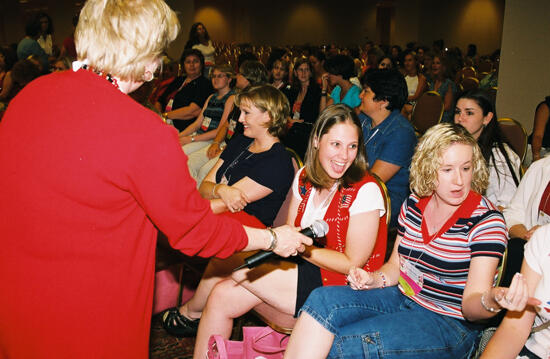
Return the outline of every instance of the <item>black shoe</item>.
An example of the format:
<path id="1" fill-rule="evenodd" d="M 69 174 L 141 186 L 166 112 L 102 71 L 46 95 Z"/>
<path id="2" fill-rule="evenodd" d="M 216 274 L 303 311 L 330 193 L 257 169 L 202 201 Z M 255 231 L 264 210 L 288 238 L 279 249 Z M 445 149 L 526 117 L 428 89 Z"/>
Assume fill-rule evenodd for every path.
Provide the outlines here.
<path id="1" fill-rule="evenodd" d="M 182 315 L 177 307 L 173 307 L 165 311 L 162 316 L 162 324 L 164 329 L 170 334 L 177 337 L 191 337 L 196 336 L 200 319 L 191 320 Z"/>

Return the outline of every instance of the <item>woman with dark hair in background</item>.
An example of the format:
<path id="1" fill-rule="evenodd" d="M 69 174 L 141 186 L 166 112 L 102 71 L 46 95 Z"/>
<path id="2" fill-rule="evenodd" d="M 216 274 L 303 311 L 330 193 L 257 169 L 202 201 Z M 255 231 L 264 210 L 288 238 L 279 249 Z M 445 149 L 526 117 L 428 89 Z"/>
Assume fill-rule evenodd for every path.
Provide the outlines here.
<path id="1" fill-rule="evenodd" d="M 158 111 L 163 113 L 163 117 L 167 120 L 171 120 L 176 128 L 181 131 L 194 122 L 199 115 L 204 104 L 209 95 L 213 93 L 212 82 L 202 76 L 202 71 L 204 67 L 204 58 L 201 52 L 195 49 L 187 49 L 183 51 L 180 61 L 184 68 L 185 76 L 176 78 L 168 87 L 155 105 L 155 107 Z"/>
<path id="2" fill-rule="evenodd" d="M 494 205 L 498 207 L 501 211 L 508 206 L 519 184 L 521 162 L 519 157 L 505 142 L 498 123 L 496 111 L 492 101 L 483 90 L 473 90 L 459 97 L 455 109 L 454 122 L 464 126 L 477 141 L 489 169 L 489 183 L 485 195 Z"/>
<path id="3" fill-rule="evenodd" d="M 378 64 L 378 69 L 391 69 L 395 68 L 395 64 L 394 64 L 392 59 L 388 56 L 383 56 L 380 60 Z"/>
<path id="4" fill-rule="evenodd" d="M 344 55 L 334 55 L 326 60 L 325 67 L 327 71 L 322 77 L 322 88 L 320 104 L 320 111 L 324 110 L 328 105 L 343 103 L 354 109 L 360 105 L 361 101 L 359 97 L 361 90 L 359 86 L 353 84 L 350 79 L 355 76 L 355 65 L 353 60 L 350 56 Z M 329 98 L 327 100 L 329 86 L 333 88 Z"/>
<path id="5" fill-rule="evenodd" d="M 403 113 L 405 117 L 410 118 L 414 106 L 416 102 L 425 91 L 427 87 L 426 77 L 420 73 L 420 67 L 416 57 L 416 53 L 411 50 L 407 50 L 404 54 L 403 58 L 404 64 L 403 71 L 404 69 L 405 80 L 407 84 L 408 94 L 407 101 L 403 108 Z"/>
<path id="6" fill-rule="evenodd" d="M 206 77 L 208 75 L 211 68 L 215 63 L 215 49 L 213 45 L 207 30 L 203 23 L 199 22 L 193 24 L 190 30 L 189 37 L 184 49 L 194 49 L 198 50 L 203 54 L 204 58 L 204 64 L 203 73 Z"/>
<path id="7" fill-rule="evenodd" d="M 413 126 L 401 113 L 402 108 L 407 98 L 407 85 L 401 73 L 396 70 L 373 70 L 364 77 L 363 88 L 361 95 L 360 116 L 367 154 L 368 164 L 371 172 L 379 176 L 386 183 L 391 201 L 391 218 L 390 227 L 396 227 L 400 207 L 409 193 L 409 168 L 417 141 Z"/>
<path id="8" fill-rule="evenodd" d="M 23 60 L 28 58 L 29 56 L 34 55 L 38 56 L 43 69 L 45 70 L 49 69 L 49 61 L 48 56 L 44 50 L 37 41 L 41 30 L 40 17 L 34 17 L 28 21 L 25 27 L 25 36 L 19 43 L 17 47 L 17 56 L 19 60 Z"/>
<path id="9" fill-rule="evenodd" d="M 393 62 L 396 66 L 396 68 L 400 69 L 402 65 L 402 50 L 400 46 L 398 45 L 393 45 L 390 49 L 390 54 L 389 54 L 393 61 Z"/>
<path id="10" fill-rule="evenodd" d="M 290 102 L 291 116 L 290 122 L 291 126 L 283 139 L 283 143 L 297 152 L 299 156 L 303 159 L 307 148 L 307 142 L 313 125 L 317 119 L 319 112 L 319 107 L 321 95 L 321 90 L 313 78 L 313 70 L 311 64 L 307 58 L 301 57 L 296 60 L 294 67 L 294 73 L 292 85 L 288 90 L 284 92 Z"/>
<path id="11" fill-rule="evenodd" d="M 197 181 L 197 185 L 200 185 L 202 181 L 219 159 L 219 156 L 231 140 L 235 134 L 243 134 L 243 125 L 238 122 L 240 115 L 240 109 L 236 106 L 234 106 L 228 117 L 227 121 L 222 121 L 213 140 L 211 145 L 191 154 L 189 162 L 195 164 L 189 169 L 193 178 Z M 241 92 L 251 86 L 263 84 L 267 83 L 267 72 L 264 65 L 258 61 L 244 61 L 240 67 L 239 72 L 236 76 L 235 88 L 237 92 Z"/>
<path id="12" fill-rule="evenodd" d="M 442 98 L 444 105 L 444 111 L 441 122 L 453 122 L 454 112 L 454 99 L 457 89 L 451 75 L 452 67 L 446 56 L 442 54 L 434 55 L 432 66 L 432 81 L 429 85 L 429 90 L 437 92 Z"/>
<path id="13" fill-rule="evenodd" d="M 281 59 L 276 59 L 273 63 L 271 70 L 268 69 L 271 73 L 269 82 L 276 88 L 283 91 L 286 88 L 288 79 L 290 65 L 288 61 Z"/>
<path id="14" fill-rule="evenodd" d="M 53 24 L 50 16 L 44 12 L 40 12 L 37 16 L 37 19 L 40 26 L 40 33 L 37 41 L 44 50 L 49 57 L 53 56 L 54 45 L 52 36 L 53 32 Z"/>
<path id="15" fill-rule="evenodd" d="M 326 72 L 325 66 L 326 56 L 324 52 L 319 49 L 312 52 L 309 57 L 309 60 L 313 69 L 313 77 L 315 81 L 320 88 L 322 85 L 322 77 Z"/>
<path id="16" fill-rule="evenodd" d="M 529 141 L 531 144 L 532 161 L 536 161 L 545 156 L 550 150 L 550 96 L 547 96 L 544 101 L 538 104 L 535 111 L 533 131 L 529 137 Z"/>

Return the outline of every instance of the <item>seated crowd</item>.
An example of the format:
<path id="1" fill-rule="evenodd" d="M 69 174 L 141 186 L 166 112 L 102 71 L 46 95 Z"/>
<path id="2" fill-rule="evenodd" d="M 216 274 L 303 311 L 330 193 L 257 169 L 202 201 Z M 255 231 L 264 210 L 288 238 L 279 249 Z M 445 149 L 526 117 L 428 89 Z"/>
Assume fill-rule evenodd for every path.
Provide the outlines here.
<path id="1" fill-rule="evenodd" d="M 541 157 L 550 149 L 549 98 L 537 108 L 532 143 L 533 163 L 522 178 L 521 159 L 500 131 L 494 100 L 487 90 L 495 86 L 499 54 L 480 58 L 472 46 L 463 58 L 458 47 L 444 52 L 440 40 L 431 49 L 411 43 L 404 52 L 397 46 L 386 48 L 369 43 L 360 49 L 294 47 L 283 49 L 212 43 L 203 24 L 194 24 L 188 44 L 178 64 L 166 57 L 163 71 L 134 99 L 159 114 L 166 123 L 177 128 L 182 151 L 187 155 L 189 171 L 202 197 L 209 200 L 213 212 L 234 218 L 250 227 L 270 228 L 282 210 L 286 224 L 304 228 L 321 219 L 328 223 L 328 235 L 288 259 L 272 259 L 253 269 L 232 270 L 243 263 L 245 253 L 210 261 L 194 296 L 180 307 L 167 309 L 162 316 L 163 327 L 174 336 L 197 336 L 194 357 L 203 358 L 212 333 L 229 339 L 234 320 L 263 302 L 298 319 L 284 358 L 381 357 L 466 358 L 473 352 L 487 319 L 503 309 L 509 310 L 481 357 L 485 358 L 510 357 L 547 358 L 550 354 L 548 303 L 544 260 L 550 253 L 545 237 L 550 234 L 550 159 Z M 16 49 L 0 48 L 0 120 L 11 99 L 32 80 L 48 72 L 70 70 L 72 61 L 69 41 L 57 57 L 50 47 L 47 53 L 39 39 L 46 36 L 43 13 L 27 25 L 25 37 Z M 437 92 L 444 106 L 440 122 L 420 137 L 410 121 L 416 103 L 427 90 Z M 467 89 L 462 81 L 467 68 L 479 69 L 478 89 Z M 507 252 L 508 262 L 499 284 L 495 279 Z M 491 64 L 490 71 L 481 71 L 483 62 Z M 301 159 L 306 165 L 296 169 Z"/>

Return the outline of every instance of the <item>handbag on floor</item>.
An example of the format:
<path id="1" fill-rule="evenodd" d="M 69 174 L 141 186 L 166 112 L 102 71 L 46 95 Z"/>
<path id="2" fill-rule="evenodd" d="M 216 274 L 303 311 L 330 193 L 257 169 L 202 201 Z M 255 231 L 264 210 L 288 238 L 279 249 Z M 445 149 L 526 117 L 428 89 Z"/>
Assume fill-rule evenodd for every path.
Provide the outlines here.
<path id="1" fill-rule="evenodd" d="M 243 327 L 243 341 L 233 341 L 225 339 L 218 335 L 212 335 L 209 339 L 207 357 L 209 359 L 281 359 L 285 351 L 289 336 L 275 331 L 269 327 Z"/>

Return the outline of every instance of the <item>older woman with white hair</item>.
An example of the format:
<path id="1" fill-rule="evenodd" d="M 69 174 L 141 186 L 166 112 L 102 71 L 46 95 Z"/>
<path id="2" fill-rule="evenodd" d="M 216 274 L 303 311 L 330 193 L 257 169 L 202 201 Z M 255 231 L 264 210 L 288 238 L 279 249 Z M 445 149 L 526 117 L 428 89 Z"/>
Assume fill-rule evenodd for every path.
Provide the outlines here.
<path id="1" fill-rule="evenodd" d="M 75 37 L 79 60 L 74 69 L 45 76 L 29 84 L 13 99 L 0 127 L 0 199 L 0 236 L 2 243 L 0 254 L 1 291 L 0 300 L 0 357 L 23 358 L 73 357 L 114 358 L 147 358 L 153 294 L 154 266 L 157 229 L 164 232 L 174 247 L 189 255 L 226 257 L 239 250 L 268 249 L 285 256 L 304 250 L 303 244 L 312 242 L 289 226 L 273 230 L 244 228 L 236 221 L 214 215 L 207 200 L 201 198 L 189 174 L 176 130 L 164 124 L 159 116 L 139 105 L 127 95 L 152 78 L 165 47 L 176 37 L 179 27 L 176 15 L 162 0 L 88 0 L 82 10 Z"/>

